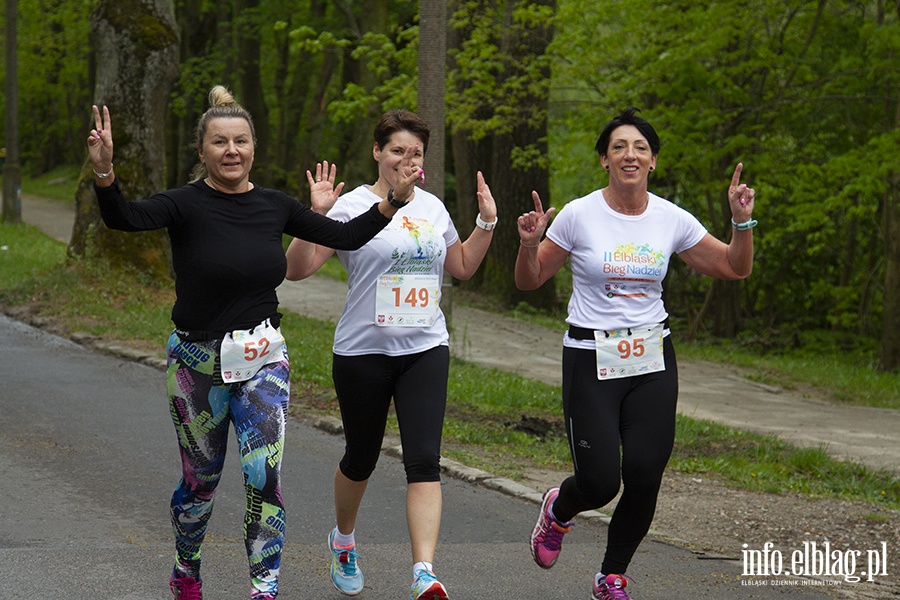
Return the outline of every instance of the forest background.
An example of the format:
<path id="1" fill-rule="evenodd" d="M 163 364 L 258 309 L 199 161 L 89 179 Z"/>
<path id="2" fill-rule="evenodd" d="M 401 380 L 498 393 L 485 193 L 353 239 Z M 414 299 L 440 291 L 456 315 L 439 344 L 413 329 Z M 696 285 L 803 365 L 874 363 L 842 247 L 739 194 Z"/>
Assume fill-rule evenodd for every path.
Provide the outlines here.
<path id="1" fill-rule="evenodd" d="M 67 168 L 80 176 L 77 221 L 69 251 L 73 258 L 92 254 L 167 274 L 166 238 L 149 234 L 122 236 L 99 228 L 85 148 L 92 103 L 110 105 L 116 139 L 116 172 L 130 198 L 186 183 L 196 160 L 192 131 L 212 85 L 225 84 L 254 115 L 259 142 L 252 179 L 307 201 L 305 171 L 324 159 L 339 165 L 339 179 L 352 186 L 375 181 L 371 132 L 377 117 L 388 108 L 424 109 L 433 99 L 420 98 L 417 77 L 420 53 L 437 49 L 446 72 L 444 198 L 463 237 L 475 218 L 475 170 L 483 170 L 498 202 L 501 223 L 485 265 L 470 285 L 507 307 L 525 303 L 552 310 L 565 300 L 568 283 L 563 276 L 537 293 L 519 293 L 511 281 L 517 241 L 513 217 L 530 208 L 532 188 L 556 208 L 606 184 L 593 144 L 604 124 L 626 106 L 637 106 L 662 136 L 662 149 L 650 190 L 695 213 L 715 236 L 728 240 L 732 226 L 725 192 L 735 163 L 744 163 L 744 181 L 757 189 L 755 273 L 744 282 L 714 282 L 673 261 L 666 283 L 666 305 L 689 337 L 709 335 L 741 339 L 765 347 L 827 342 L 872 357 L 872 367 L 890 372 L 900 364 L 900 1 L 755 0 L 700 3 L 688 0 L 447 1 L 446 39 L 420 39 L 419 10 L 442 3 L 401 0 L 20 0 L 18 18 L 19 160 L 29 176 Z"/>

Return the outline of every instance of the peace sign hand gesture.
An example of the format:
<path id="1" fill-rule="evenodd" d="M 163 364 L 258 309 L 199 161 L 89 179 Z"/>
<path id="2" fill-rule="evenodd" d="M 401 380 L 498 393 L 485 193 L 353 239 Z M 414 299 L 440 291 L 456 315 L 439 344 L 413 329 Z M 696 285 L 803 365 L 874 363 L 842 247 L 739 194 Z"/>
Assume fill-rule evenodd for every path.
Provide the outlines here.
<path id="1" fill-rule="evenodd" d="M 108 107 L 104 105 L 102 119 L 98 106 L 94 105 L 92 107 L 95 124 L 95 128 L 91 130 L 90 134 L 87 140 L 89 155 L 94 172 L 98 179 L 105 179 L 112 173 L 113 167 L 112 161 L 113 157 L 113 143 L 110 113 Z"/>

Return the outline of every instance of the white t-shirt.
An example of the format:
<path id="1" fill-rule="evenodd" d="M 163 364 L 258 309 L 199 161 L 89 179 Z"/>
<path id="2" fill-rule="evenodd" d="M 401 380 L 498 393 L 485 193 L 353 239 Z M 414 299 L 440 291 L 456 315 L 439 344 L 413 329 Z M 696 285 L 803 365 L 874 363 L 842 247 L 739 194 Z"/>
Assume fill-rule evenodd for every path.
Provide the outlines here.
<path id="1" fill-rule="evenodd" d="M 573 292 L 568 305 L 567 324 L 597 330 L 611 330 L 663 322 L 668 316 L 662 301 L 662 283 L 673 255 L 693 247 L 708 233 L 705 227 L 690 213 L 670 202 L 650 193 L 648 206 L 641 215 L 623 215 L 612 210 L 604 199 L 602 189 L 564 205 L 547 231 L 547 238 L 568 252 L 573 274 Z M 564 346 L 588 349 L 594 349 L 594 340 L 573 340 L 566 333 Z"/>
<path id="2" fill-rule="evenodd" d="M 416 353 L 441 345 L 450 345 L 444 314 L 438 309 L 433 324 L 426 326 L 381 326 L 377 324 L 376 290 L 379 279 L 384 275 L 410 275 L 435 281 L 439 293 L 447 247 L 459 242 L 459 235 L 442 201 L 427 191 L 416 188 L 414 201 L 397 212 L 390 223 L 362 248 L 354 251 L 336 251 L 348 274 L 349 289 L 343 312 L 335 331 L 334 352 L 339 355 L 352 356 L 375 353 L 396 356 Z M 346 221 L 368 210 L 379 198 L 363 185 L 341 196 L 327 215 L 337 220 Z"/>

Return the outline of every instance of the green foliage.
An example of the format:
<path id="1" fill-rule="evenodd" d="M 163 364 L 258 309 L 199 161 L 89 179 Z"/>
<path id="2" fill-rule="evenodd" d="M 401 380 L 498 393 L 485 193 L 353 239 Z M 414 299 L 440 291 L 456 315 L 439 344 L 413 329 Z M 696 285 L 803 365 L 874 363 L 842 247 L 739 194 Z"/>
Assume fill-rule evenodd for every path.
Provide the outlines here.
<path id="1" fill-rule="evenodd" d="M 19 153 L 22 164 L 27 173 L 39 174 L 61 165 L 81 164 L 86 155 L 84 143 L 90 116 L 91 92 L 88 83 L 90 16 L 95 4 L 95 0 L 40 0 L 18 3 L 17 40 L 19 115 Z"/>
<path id="2" fill-rule="evenodd" d="M 535 54 L 509 45 L 514 44 L 528 45 L 531 37 L 545 35 L 556 22 L 553 8 L 545 3 L 524 1 L 489 2 L 473 0 L 461 3 L 451 18 L 451 25 L 464 38 L 460 46 L 449 51 L 454 66 L 448 74 L 448 118 L 453 131 L 465 131 L 474 142 L 490 136 L 508 134 L 523 123 L 538 128 L 547 118 L 546 110 L 532 99 L 548 97 L 550 88 L 549 71 L 552 57 L 543 53 Z M 516 149 L 512 162 L 523 169 L 534 164 L 544 164 L 545 156 L 536 151 L 536 145 Z"/>
<path id="3" fill-rule="evenodd" d="M 361 63 L 378 82 L 370 89 L 350 81 L 345 87 L 341 98 L 331 102 L 329 107 L 331 118 L 337 122 L 354 123 L 360 114 L 380 113 L 388 109 L 401 108 L 415 110 L 417 103 L 416 77 L 418 50 L 418 25 L 412 25 L 399 28 L 391 35 L 371 32 L 364 33 L 360 42 L 352 51 L 351 57 Z"/>
<path id="4" fill-rule="evenodd" d="M 896 14 L 885 13 L 879 23 L 871 3 L 756 0 L 744 3 L 638 2 L 615 0 L 598 5 L 584 0 L 561 1 L 556 20 L 568 25 L 558 28 L 552 47 L 555 57 L 551 125 L 553 200 L 555 206 L 603 185 L 585 179 L 602 179 L 592 145 L 604 123 L 628 104 L 639 107 L 659 132 L 663 147 L 650 189 L 695 213 L 717 238 L 729 236 L 729 211 L 724 195 L 736 162 L 744 162 L 744 180 L 757 189 L 756 265 L 753 276 L 742 284 L 745 313 L 762 317 L 771 326 L 788 323 L 873 334 L 880 328 L 880 282 L 884 281 L 883 244 L 879 229 L 881 205 L 887 193 L 900 146 L 897 121 L 900 32 Z M 666 287 L 669 312 L 688 317 L 699 312 L 709 280 L 691 276 L 676 263 Z"/>
<path id="5" fill-rule="evenodd" d="M 448 126 L 481 142 L 482 152 L 516 128 L 549 119 L 548 133 L 517 140 L 511 152 L 509 178 L 530 167 L 547 168 L 552 176 L 548 203 L 557 207 L 606 183 L 593 145 L 605 121 L 630 104 L 639 107 L 661 134 L 663 147 L 650 189 L 691 211 L 720 239 L 731 235 L 725 192 L 735 162 L 745 163 L 745 180 L 757 190 L 754 276 L 740 284 L 740 313 L 745 322 L 764 327 L 828 328 L 873 339 L 881 333 L 888 267 L 884 228 L 885 205 L 896 191 L 900 137 L 897 107 L 900 103 L 900 17 L 881 3 L 839 0 L 828 3 L 810 0 L 699 3 L 682 0 L 610 0 L 601 4 L 587 0 L 459 0 L 452 3 L 448 88 Z M 237 33 L 244 27 L 259 28 L 260 74 L 269 111 L 273 158 L 265 166 L 291 194 L 305 187 L 304 171 L 319 158 L 341 163 L 341 175 L 352 187 L 371 176 L 371 119 L 388 107 L 415 107 L 418 40 L 417 3 L 410 0 L 323 3 L 262 0 L 256 8 L 235 16 L 233 3 L 174 1 L 182 39 L 181 76 L 171 96 L 171 141 L 168 147 L 169 182 L 181 184 L 196 159 L 190 131 L 214 83 L 236 86 Z M 19 3 L 20 154 L 26 174 L 42 174 L 62 165 L 82 165 L 90 104 L 90 19 L 96 0 L 37 0 Z M 703 309 L 711 282 L 674 261 L 666 286 L 666 303 L 673 316 L 692 321 Z M 551 41 L 548 51 L 531 55 L 522 49 L 537 38 Z M 128 2 L 111 7 L 121 15 Z M 537 99 L 549 97 L 549 111 Z"/>

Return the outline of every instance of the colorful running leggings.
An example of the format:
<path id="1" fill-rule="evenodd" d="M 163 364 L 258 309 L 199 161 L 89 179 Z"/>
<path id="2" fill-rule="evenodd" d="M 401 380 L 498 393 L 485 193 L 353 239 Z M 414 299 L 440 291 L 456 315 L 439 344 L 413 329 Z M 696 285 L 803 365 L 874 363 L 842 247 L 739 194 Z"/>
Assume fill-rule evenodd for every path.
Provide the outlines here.
<path id="1" fill-rule="evenodd" d="M 674 444 L 678 383 L 676 357 L 670 336 L 665 336 L 663 345 L 666 370 L 633 377 L 601 381 L 597 379 L 596 351 L 563 347 L 563 404 L 568 437 L 576 474 L 564 480 L 553 506 L 554 515 L 561 521 L 569 521 L 580 512 L 604 506 L 614 499 L 622 483 L 624 487 L 609 526 L 606 552 L 601 568 L 602 573 L 624 573 L 639 545 L 649 530 L 653 518 L 662 477 Z"/>
<path id="2" fill-rule="evenodd" d="M 186 342 L 173 333 L 169 339 L 167 383 L 171 414 L 180 445 L 183 476 L 171 499 L 171 515 L 176 541 L 176 567 L 181 575 L 199 579 L 202 545 L 212 511 L 215 492 L 224 466 L 230 422 L 234 425 L 241 456 L 241 465 L 246 495 L 244 535 L 250 570 L 253 597 L 264 593 L 277 594 L 278 578 L 284 537 L 285 517 L 281 494 L 280 470 L 289 397 L 289 363 L 287 359 L 265 366 L 251 379 L 242 383 L 223 384 L 216 368 L 219 341 Z"/>
<path id="3" fill-rule="evenodd" d="M 379 456 L 392 396 L 394 401 L 403 450 L 403 460 L 408 483 L 440 481 L 440 451 L 443 422 L 446 404 L 449 367 L 449 347 L 441 345 L 419 353 L 400 356 L 373 354 L 358 356 L 333 356 L 333 378 L 340 407 L 346 442 L 344 455 L 339 465 L 341 472 L 352 481 L 366 481 L 375 468 Z"/>

